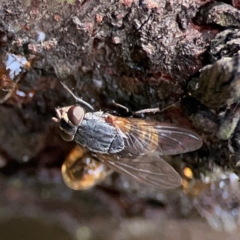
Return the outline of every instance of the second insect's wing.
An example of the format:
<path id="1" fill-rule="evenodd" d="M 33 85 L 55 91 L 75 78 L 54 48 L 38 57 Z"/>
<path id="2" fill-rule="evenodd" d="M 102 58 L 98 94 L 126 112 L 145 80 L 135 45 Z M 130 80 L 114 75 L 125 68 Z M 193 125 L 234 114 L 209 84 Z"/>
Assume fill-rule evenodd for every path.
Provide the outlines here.
<path id="1" fill-rule="evenodd" d="M 121 159 L 121 161 L 117 161 L 116 159 L 111 159 L 111 156 L 97 154 L 96 157 L 109 167 L 114 170 L 124 175 L 129 176 L 141 183 L 152 186 L 162 189 L 170 189 L 175 188 L 181 185 L 182 181 L 180 176 L 173 167 L 161 158 L 157 156 L 140 156 L 134 161 L 127 160 Z"/>

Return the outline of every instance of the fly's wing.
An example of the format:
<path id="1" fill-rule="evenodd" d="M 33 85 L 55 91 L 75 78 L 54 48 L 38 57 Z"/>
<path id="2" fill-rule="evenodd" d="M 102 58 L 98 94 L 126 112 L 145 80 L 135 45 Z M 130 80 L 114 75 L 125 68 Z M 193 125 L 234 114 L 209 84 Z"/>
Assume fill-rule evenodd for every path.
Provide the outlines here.
<path id="1" fill-rule="evenodd" d="M 170 189 L 175 188 L 181 185 L 182 181 L 180 176 L 171 165 L 170 165 L 161 158 L 156 156 L 140 156 L 135 159 L 135 161 L 131 161 L 130 159 L 120 159 L 123 161 L 119 161 L 113 158 L 113 156 L 97 154 L 96 157 L 110 168 L 124 175 L 129 176 L 141 183 L 152 186 L 162 189 Z"/>
<path id="2" fill-rule="evenodd" d="M 202 141 L 199 135 L 188 129 L 183 128 L 169 123 L 162 123 L 155 121 L 149 121 L 140 119 L 132 118 L 125 119 L 127 118 L 116 117 L 111 115 L 111 122 L 118 130 L 124 137 L 125 141 L 125 146 L 123 151 L 119 153 L 119 157 L 135 156 L 148 154 L 156 152 L 160 155 L 172 155 L 179 154 L 196 150 L 201 147 Z"/>

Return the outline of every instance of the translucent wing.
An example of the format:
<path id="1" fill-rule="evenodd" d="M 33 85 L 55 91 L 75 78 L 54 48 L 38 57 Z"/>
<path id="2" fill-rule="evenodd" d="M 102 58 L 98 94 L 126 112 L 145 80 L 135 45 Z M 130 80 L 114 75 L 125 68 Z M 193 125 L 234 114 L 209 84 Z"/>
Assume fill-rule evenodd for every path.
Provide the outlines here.
<path id="1" fill-rule="evenodd" d="M 155 121 L 150 121 L 133 118 L 123 118 L 117 117 L 110 115 L 110 121 L 118 130 L 125 138 L 125 146 L 123 151 L 119 153 L 119 157 L 135 156 L 148 154 L 156 152 L 160 155 L 173 155 L 193 151 L 201 147 L 202 141 L 199 135 L 188 129 L 182 128 L 169 123 L 162 123 Z"/>
<path id="2" fill-rule="evenodd" d="M 161 158 L 156 156 L 140 156 L 135 159 L 138 161 L 126 161 L 122 161 L 112 160 L 112 156 L 106 155 L 97 154 L 96 157 L 109 167 L 114 170 L 120 173 L 131 177 L 137 181 L 141 183 L 159 188 L 164 189 L 168 189 L 175 188 L 181 185 L 182 181 L 180 176 L 171 165 L 170 165 Z M 147 160 L 144 158 L 148 158 Z"/>

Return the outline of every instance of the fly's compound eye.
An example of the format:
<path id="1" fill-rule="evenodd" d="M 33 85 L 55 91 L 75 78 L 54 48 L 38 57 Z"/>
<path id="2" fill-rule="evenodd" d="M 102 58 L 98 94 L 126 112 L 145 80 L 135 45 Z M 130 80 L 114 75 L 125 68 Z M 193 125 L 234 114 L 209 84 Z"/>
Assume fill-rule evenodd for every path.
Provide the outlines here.
<path id="1" fill-rule="evenodd" d="M 65 131 L 61 131 L 60 134 L 60 135 L 64 141 L 70 142 L 71 141 L 74 139 L 74 135 L 69 134 L 64 132 Z"/>
<path id="2" fill-rule="evenodd" d="M 84 112 L 83 108 L 79 107 L 81 106 L 73 105 L 68 111 L 68 113 L 67 113 L 69 121 L 75 126 L 79 126 L 82 121 L 84 116 Z"/>

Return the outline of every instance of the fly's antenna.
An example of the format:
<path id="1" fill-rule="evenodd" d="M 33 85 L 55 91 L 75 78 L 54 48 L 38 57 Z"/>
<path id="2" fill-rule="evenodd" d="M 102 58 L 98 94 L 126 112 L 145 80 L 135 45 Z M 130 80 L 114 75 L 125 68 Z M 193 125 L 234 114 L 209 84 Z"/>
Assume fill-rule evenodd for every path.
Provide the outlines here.
<path id="1" fill-rule="evenodd" d="M 76 102 L 77 103 L 81 104 L 85 106 L 91 110 L 92 111 L 94 111 L 93 107 L 88 103 L 83 100 L 75 95 L 63 82 L 60 82 L 61 84 L 67 92 L 68 92 L 72 95 Z"/>

